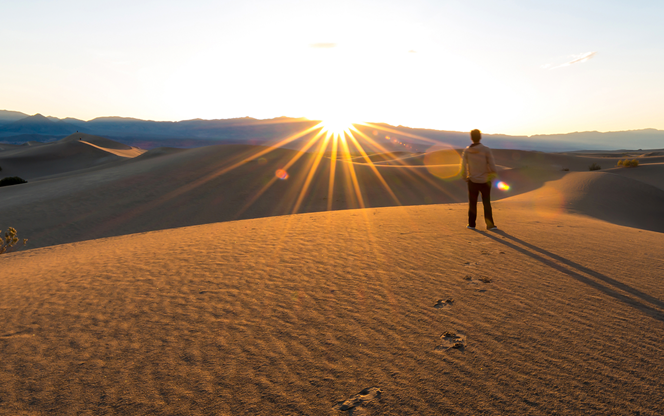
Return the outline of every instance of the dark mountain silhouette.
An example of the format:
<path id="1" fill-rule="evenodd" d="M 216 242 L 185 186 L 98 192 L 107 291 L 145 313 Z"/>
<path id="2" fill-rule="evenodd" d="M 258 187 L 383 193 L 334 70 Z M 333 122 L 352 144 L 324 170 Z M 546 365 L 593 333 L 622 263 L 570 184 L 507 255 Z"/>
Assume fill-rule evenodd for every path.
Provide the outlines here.
<path id="1" fill-rule="evenodd" d="M 5 124 L 9 123 L 28 117 L 28 115 L 27 114 L 15 111 L 4 110 L 0 110 L 0 124 Z"/>
<path id="2" fill-rule="evenodd" d="M 40 114 L 36 114 L 36 115 L 23 118 L 6 125 L 2 126 L 0 130 L 4 136 L 12 135 L 25 134 L 58 135 L 75 133 L 79 128 L 63 121 L 54 121 Z"/>
<path id="3" fill-rule="evenodd" d="M 68 117 L 61 120 L 63 121 L 73 125 L 85 127 L 85 126 L 87 122 L 84 120 Z"/>
<path id="4" fill-rule="evenodd" d="M 596 131 L 582 132 L 576 132 L 564 134 L 546 135 L 536 135 L 529 137 L 534 140 L 558 141 L 564 143 L 602 143 L 608 145 L 606 149 L 656 149 L 664 147 L 664 131 L 655 129 L 642 129 L 636 130 L 609 132 L 600 132 Z"/>
<path id="5" fill-rule="evenodd" d="M 264 144 L 281 139 L 316 125 L 317 121 L 300 118 L 279 117 L 274 119 L 262 120 L 249 117 L 210 120 L 196 119 L 180 121 L 156 121 L 122 117 L 101 117 L 86 121 L 73 118 L 58 119 L 37 114 L 16 120 L 22 113 L 2 110 L 0 114 L 0 142 L 19 144 L 29 140 L 47 142 L 59 139 L 77 131 L 106 137 L 130 145 L 148 149 L 161 146 L 180 147 L 199 147 L 214 144 Z M 664 147 L 664 131 L 651 129 L 616 132 L 578 132 L 566 134 L 526 136 L 484 135 L 484 143 L 491 147 L 499 148 L 546 151 L 611 150 L 626 149 L 659 149 Z M 355 126 L 368 136 L 378 141 L 386 150 L 424 152 L 432 147 L 431 140 L 457 147 L 465 147 L 469 142 L 468 132 L 461 132 L 394 126 L 375 122 L 374 126 Z M 284 147 L 299 149 L 308 138 L 302 138 Z"/>

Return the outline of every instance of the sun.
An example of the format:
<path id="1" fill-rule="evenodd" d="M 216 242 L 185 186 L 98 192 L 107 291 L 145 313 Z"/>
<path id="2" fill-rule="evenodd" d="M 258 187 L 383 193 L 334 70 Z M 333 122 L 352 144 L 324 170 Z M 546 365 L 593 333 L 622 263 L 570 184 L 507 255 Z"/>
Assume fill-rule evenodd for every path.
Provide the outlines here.
<path id="1" fill-rule="evenodd" d="M 335 135 L 342 135 L 346 132 L 352 127 L 353 123 L 348 119 L 344 117 L 340 116 L 333 116 L 322 119 L 321 124 L 323 131 L 328 132 Z"/>

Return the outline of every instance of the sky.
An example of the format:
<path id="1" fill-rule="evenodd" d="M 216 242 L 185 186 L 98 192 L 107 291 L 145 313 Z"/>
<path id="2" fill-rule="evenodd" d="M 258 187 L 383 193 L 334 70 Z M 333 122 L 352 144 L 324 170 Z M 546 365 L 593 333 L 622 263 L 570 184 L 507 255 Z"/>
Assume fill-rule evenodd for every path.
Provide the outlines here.
<path id="1" fill-rule="evenodd" d="M 648 128 L 664 129 L 664 24 L 664 1 L 635 0 L 458 0 L 332 0 L 154 1 L 0 0 L 0 109 L 88 120 L 99 116 L 121 116 L 155 120 L 216 119 L 248 116 L 261 119 L 284 116 L 374 122 L 443 130 L 466 131 L 477 127 L 485 133 L 519 135 L 564 133 L 576 131 L 614 131 Z"/>

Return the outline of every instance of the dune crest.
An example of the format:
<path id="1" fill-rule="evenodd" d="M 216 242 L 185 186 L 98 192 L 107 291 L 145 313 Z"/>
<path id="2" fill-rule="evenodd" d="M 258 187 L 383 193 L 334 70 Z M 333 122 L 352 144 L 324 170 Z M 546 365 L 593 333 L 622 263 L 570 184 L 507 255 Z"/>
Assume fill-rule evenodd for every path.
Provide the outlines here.
<path id="1" fill-rule="evenodd" d="M 0 152 L 0 164 L 4 175 L 21 177 L 30 181 L 56 176 L 79 174 L 82 176 L 86 174 L 88 169 L 110 167 L 121 161 L 138 156 L 145 151 L 101 137 L 80 133 L 76 133 L 55 142 L 42 143 L 32 146 L 22 146 L 11 148 Z"/>
<path id="2" fill-rule="evenodd" d="M 108 152 L 117 156 L 125 158 L 133 158 L 141 155 L 146 152 L 146 150 L 137 148 L 123 149 L 116 149 L 103 147 L 86 141 L 80 141 L 80 142 Z"/>

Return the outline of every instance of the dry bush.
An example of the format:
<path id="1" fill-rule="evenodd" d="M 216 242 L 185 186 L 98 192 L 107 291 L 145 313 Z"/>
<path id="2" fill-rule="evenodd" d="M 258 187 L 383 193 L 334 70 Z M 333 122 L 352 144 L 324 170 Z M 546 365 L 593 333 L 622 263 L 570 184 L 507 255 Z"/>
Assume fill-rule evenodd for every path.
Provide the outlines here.
<path id="1" fill-rule="evenodd" d="M 19 238 L 17 237 L 17 233 L 15 229 L 10 226 L 5 234 L 4 239 L 0 237 L 0 254 L 8 253 L 15 249 L 18 242 L 19 242 Z M 23 239 L 23 247 L 27 244 L 28 239 Z"/>
<path id="2" fill-rule="evenodd" d="M 635 159 L 630 160 L 628 159 L 623 160 L 619 160 L 617 164 L 618 167 L 638 167 L 639 165 L 639 161 Z"/>
<path id="3" fill-rule="evenodd" d="M 0 186 L 7 186 L 19 184 L 28 183 L 27 181 L 19 177 L 7 177 L 0 180 Z"/>
<path id="4" fill-rule="evenodd" d="M 601 168 L 601 166 L 596 163 L 594 163 L 590 165 L 589 168 L 590 171 L 600 170 Z"/>

